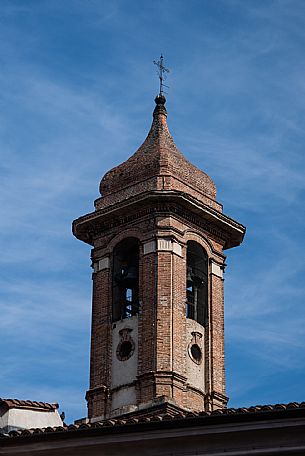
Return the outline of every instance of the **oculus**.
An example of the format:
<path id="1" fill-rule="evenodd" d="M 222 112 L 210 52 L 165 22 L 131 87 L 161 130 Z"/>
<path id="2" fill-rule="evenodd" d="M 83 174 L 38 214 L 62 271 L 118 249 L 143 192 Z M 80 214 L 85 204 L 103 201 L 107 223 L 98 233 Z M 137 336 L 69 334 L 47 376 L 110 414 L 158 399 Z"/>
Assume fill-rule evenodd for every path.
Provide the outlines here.
<path id="1" fill-rule="evenodd" d="M 119 361 L 125 361 L 129 359 L 133 354 L 135 350 L 135 344 L 133 339 L 129 333 L 133 330 L 129 328 L 125 328 L 119 331 L 119 335 L 121 336 L 121 339 L 118 345 L 116 351 L 116 355 Z"/>
<path id="2" fill-rule="evenodd" d="M 190 334 L 192 334 L 192 338 L 188 346 L 188 353 L 193 362 L 199 365 L 202 361 L 203 357 L 202 350 L 200 345 L 201 345 L 202 334 L 196 331 L 195 331 Z"/>

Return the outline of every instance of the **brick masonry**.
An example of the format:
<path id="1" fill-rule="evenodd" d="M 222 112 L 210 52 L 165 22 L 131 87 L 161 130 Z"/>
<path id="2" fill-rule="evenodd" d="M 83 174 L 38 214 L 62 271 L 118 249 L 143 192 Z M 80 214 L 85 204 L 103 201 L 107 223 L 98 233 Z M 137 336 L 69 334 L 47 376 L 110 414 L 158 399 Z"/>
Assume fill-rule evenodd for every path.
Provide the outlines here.
<path id="1" fill-rule="evenodd" d="M 138 337 L 137 344 L 137 369 L 133 381 L 115 389 L 124 388 L 122 407 L 114 412 L 119 415 L 148 407 L 159 399 L 173 403 L 182 409 L 197 411 L 223 408 L 226 404 L 224 354 L 224 300 L 223 279 L 218 272 L 225 267 L 223 249 L 241 244 L 245 230 L 243 226 L 228 218 L 223 222 L 222 206 L 216 201 L 216 188 L 210 177 L 187 161 L 175 145 L 167 127 L 164 97 L 157 97 L 152 127 L 144 143 L 130 159 L 107 173 L 101 181 L 100 188 L 102 195 L 95 203 L 96 211 L 73 221 L 73 232 L 76 237 L 92 245 L 93 281 L 92 326 L 90 372 L 90 385 L 87 395 L 89 418 L 93 420 L 112 416 L 111 364 L 112 353 L 118 347 L 112 347 L 112 253 L 116 244 L 125 238 L 136 237 L 140 242 L 139 293 L 140 308 L 137 318 Z M 190 365 L 188 347 L 192 337 L 186 314 L 186 245 L 189 240 L 197 241 L 207 252 L 209 259 L 209 313 L 207 327 L 202 329 L 203 367 L 197 369 L 202 381 L 193 381 L 196 374 L 196 365 Z M 128 404 L 128 388 L 137 391 Z"/>

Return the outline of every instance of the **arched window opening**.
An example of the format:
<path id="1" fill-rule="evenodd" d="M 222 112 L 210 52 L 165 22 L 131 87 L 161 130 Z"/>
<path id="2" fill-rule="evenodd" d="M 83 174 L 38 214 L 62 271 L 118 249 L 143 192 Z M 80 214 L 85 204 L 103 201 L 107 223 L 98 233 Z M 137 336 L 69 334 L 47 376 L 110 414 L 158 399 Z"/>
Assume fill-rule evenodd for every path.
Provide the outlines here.
<path id="1" fill-rule="evenodd" d="M 192 319 L 204 326 L 206 326 L 207 322 L 208 296 L 208 259 L 207 254 L 203 248 L 199 244 L 194 241 L 189 241 L 187 244 L 187 265 L 186 288 L 186 317 Z"/>
<path id="2" fill-rule="evenodd" d="M 133 238 L 126 238 L 115 247 L 113 253 L 113 293 L 112 320 L 115 321 L 132 317 L 138 313 L 138 307 L 139 277 L 139 244 L 137 239 Z"/>

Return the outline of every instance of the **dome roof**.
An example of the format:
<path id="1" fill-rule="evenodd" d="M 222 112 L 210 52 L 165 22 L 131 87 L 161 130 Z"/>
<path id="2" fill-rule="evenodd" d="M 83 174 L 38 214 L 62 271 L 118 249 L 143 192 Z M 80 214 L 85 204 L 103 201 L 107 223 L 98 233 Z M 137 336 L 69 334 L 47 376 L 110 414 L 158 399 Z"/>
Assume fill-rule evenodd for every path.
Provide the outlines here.
<path id="1" fill-rule="evenodd" d="M 107 172 L 100 182 L 100 193 L 104 198 L 118 192 L 121 194 L 129 191 L 133 188 L 132 194 L 139 193 L 149 190 L 176 190 L 190 193 L 198 199 L 209 200 L 215 200 L 216 196 L 216 188 L 211 178 L 205 173 L 196 167 L 186 159 L 176 146 L 169 131 L 166 120 L 167 116 L 167 112 L 165 106 L 166 101 L 164 95 L 160 95 L 155 98 L 156 106 L 154 110 L 152 125 L 147 137 L 144 142 L 134 154 L 126 161 Z M 125 198 L 129 196 L 126 193 Z"/>

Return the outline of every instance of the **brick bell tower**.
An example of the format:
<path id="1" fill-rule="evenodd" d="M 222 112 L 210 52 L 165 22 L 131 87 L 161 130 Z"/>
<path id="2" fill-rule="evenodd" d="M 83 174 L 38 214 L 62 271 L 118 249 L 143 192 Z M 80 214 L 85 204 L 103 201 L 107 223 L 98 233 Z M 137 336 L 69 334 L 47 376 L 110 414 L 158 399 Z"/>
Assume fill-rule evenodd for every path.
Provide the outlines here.
<path id="1" fill-rule="evenodd" d="M 155 100 L 152 126 L 144 143 L 127 161 L 107 172 L 100 183 L 101 197 L 95 201 L 95 211 L 73 221 L 73 232 L 76 237 L 92 246 L 93 286 L 90 386 L 86 396 L 88 403 L 88 416 L 91 421 L 129 414 L 148 414 L 161 407 L 171 414 L 177 409 L 195 411 L 210 410 L 226 407 L 227 399 L 225 389 L 224 348 L 224 305 L 223 274 L 225 257 L 223 250 L 237 246 L 242 242 L 245 231 L 243 226 L 222 213 L 222 206 L 216 200 L 216 188 L 211 178 L 188 161 L 176 147 L 168 129 L 166 119 L 165 97 L 161 93 Z"/>

